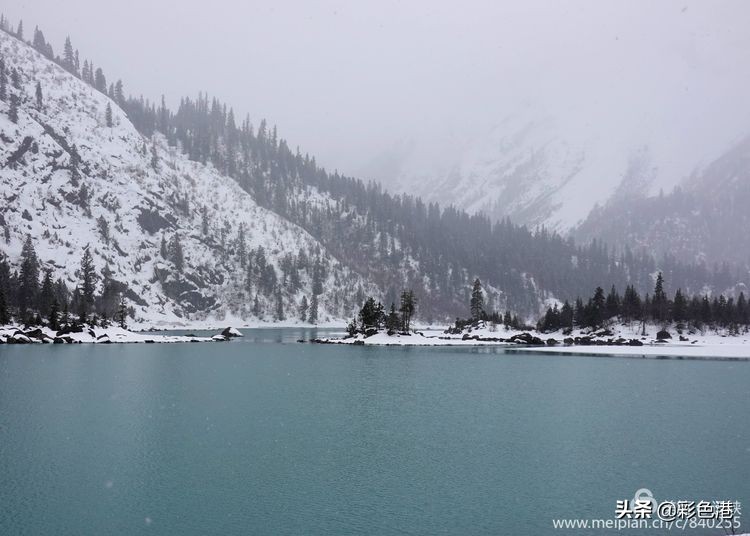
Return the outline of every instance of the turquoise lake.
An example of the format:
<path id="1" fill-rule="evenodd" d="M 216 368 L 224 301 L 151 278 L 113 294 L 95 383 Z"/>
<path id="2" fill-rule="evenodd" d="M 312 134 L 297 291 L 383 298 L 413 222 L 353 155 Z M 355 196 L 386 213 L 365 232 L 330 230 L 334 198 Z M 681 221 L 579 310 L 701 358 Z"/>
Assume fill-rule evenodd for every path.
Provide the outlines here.
<path id="1" fill-rule="evenodd" d="M 216 344 L 0 346 L 0 535 L 94 535 L 489 534 L 580 534 L 551 528 L 554 518 L 614 518 L 616 499 L 631 499 L 638 488 L 649 488 L 657 499 L 729 499 L 743 501 L 750 517 L 750 362 L 715 362 L 506 354 L 493 348 L 387 348 L 299 344 L 294 341 L 315 335 L 311 329 L 245 330 L 245 339 Z M 724 534 L 723 530 L 693 531 L 686 534 Z M 749 533 L 750 519 L 741 527 Z"/>

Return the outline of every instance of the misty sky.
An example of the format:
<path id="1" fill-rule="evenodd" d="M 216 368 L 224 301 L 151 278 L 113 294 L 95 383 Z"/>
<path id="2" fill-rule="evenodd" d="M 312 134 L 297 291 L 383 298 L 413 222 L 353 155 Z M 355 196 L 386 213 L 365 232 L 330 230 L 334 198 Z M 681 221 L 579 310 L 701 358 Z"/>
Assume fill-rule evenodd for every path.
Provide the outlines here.
<path id="1" fill-rule="evenodd" d="M 277 124 L 284 138 L 315 155 L 326 166 L 356 173 L 381 151 L 399 141 L 453 135 L 460 139 L 496 124 L 506 116 L 522 109 L 567 113 L 582 111 L 594 122 L 615 130 L 622 117 L 665 112 L 672 118 L 698 110 L 697 120 L 684 128 L 721 129 L 723 122 L 749 118 L 747 99 L 750 59 L 750 2 L 526 1 L 401 2 L 386 0 L 367 2 L 325 1 L 197 1 L 5 0 L 1 9 L 14 22 L 23 17 L 28 38 L 38 23 L 58 54 L 68 33 L 81 54 L 103 67 L 110 80 L 122 77 L 127 91 L 156 99 L 163 93 L 173 105 L 183 95 L 206 91 L 232 104 L 240 117 L 248 112 L 256 125 L 262 116 Z"/>

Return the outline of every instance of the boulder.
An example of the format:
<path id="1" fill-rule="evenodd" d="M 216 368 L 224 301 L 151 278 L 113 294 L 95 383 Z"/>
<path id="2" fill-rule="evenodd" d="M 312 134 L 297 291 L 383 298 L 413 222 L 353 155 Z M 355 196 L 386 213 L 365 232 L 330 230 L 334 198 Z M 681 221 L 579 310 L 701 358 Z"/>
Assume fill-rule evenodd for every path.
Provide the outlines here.
<path id="1" fill-rule="evenodd" d="M 33 340 L 19 332 L 18 332 L 7 338 L 7 344 L 31 344 Z"/>
<path id="2" fill-rule="evenodd" d="M 632 346 L 643 346 L 643 344 L 640 340 L 636 339 L 632 339 L 629 341 L 629 345 Z"/>
<path id="3" fill-rule="evenodd" d="M 58 337 L 72 333 L 79 333 L 83 332 L 82 326 L 76 325 L 67 325 L 56 332 L 56 336 Z"/>
<path id="4" fill-rule="evenodd" d="M 662 340 L 671 339 L 672 337 L 670 333 L 667 330 L 663 329 L 658 332 L 657 332 L 656 336 L 658 340 Z"/>
<path id="5" fill-rule="evenodd" d="M 218 342 L 223 342 L 228 340 L 228 338 L 221 334 L 219 334 L 212 336 L 211 340 Z M 147 342 L 154 342 L 152 341 L 144 341 Z"/>
<path id="6" fill-rule="evenodd" d="M 553 338 L 549 338 L 546 342 L 547 346 L 555 346 L 559 343 L 558 342 L 557 340 Z"/>
<path id="7" fill-rule="evenodd" d="M 231 327 L 226 327 L 220 334 L 227 338 L 243 337 L 243 335 L 240 331 L 235 328 Z"/>

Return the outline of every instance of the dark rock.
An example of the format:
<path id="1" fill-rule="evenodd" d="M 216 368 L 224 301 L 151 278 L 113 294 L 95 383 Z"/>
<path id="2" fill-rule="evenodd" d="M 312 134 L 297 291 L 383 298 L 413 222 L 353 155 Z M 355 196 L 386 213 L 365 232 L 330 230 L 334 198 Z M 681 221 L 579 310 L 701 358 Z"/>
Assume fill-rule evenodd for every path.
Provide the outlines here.
<path id="1" fill-rule="evenodd" d="M 367 338 L 376 335 L 378 332 L 378 330 L 374 328 L 369 328 L 365 330 L 364 336 Z"/>
<path id="2" fill-rule="evenodd" d="M 631 339 L 629 342 L 629 346 L 643 346 L 643 344 L 640 340 L 636 339 Z"/>
<path id="3" fill-rule="evenodd" d="M 365 344 L 363 340 L 357 340 L 353 342 L 353 345 L 363 345 Z"/>
<path id="4" fill-rule="evenodd" d="M 140 208 L 140 213 L 137 218 L 137 220 L 142 229 L 153 235 L 162 229 L 171 227 L 172 225 L 168 220 L 163 217 L 157 212 L 144 208 Z"/>
<path id="5" fill-rule="evenodd" d="M 56 336 L 58 337 L 72 333 L 82 333 L 83 331 L 82 326 L 74 325 L 68 325 L 57 331 Z"/>
<path id="6" fill-rule="evenodd" d="M 23 332 L 23 334 L 30 338 L 31 338 L 44 341 L 44 340 L 49 338 L 41 329 L 37 328 L 37 329 L 30 330 L 25 332 Z"/>
<path id="7" fill-rule="evenodd" d="M 575 343 L 574 339 L 570 337 L 566 337 L 563 341 L 563 342 L 566 346 L 570 346 L 574 344 Z"/>
<path id="8" fill-rule="evenodd" d="M 671 339 L 672 337 L 670 333 L 667 330 L 663 329 L 656 334 L 657 339 L 662 340 Z"/>
<path id="9" fill-rule="evenodd" d="M 549 338 L 546 342 L 547 346 L 555 346 L 559 343 L 558 342 L 557 340 L 553 338 Z"/>
<path id="10" fill-rule="evenodd" d="M 236 330 L 230 327 L 226 327 L 221 333 L 224 337 L 229 338 L 241 337 L 242 335 Z"/>
<path id="11" fill-rule="evenodd" d="M 682 342 L 686 342 L 690 340 L 688 338 L 681 335 L 680 335 L 679 340 Z"/>

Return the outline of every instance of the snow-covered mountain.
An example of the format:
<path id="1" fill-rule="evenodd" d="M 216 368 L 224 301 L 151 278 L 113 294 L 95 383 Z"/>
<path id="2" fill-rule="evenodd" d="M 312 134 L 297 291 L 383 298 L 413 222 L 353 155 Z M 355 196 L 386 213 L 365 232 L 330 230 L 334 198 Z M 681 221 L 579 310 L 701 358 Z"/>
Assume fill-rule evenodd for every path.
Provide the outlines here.
<path id="1" fill-rule="evenodd" d="M 261 206 L 233 180 L 219 173 L 214 167 L 192 161 L 157 134 L 153 139 L 142 136 L 114 102 L 13 36 L 0 31 L 0 52 L 8 73 L 17 72 L 17 88 L 9 76 L 7 102 L 0 101 L 0 223 L 0 251 L 17 263 L 25 237 L 31 235 L 43 270 L 49 269 L 73 290 L 79 280 L 78 271 L 84 247 L 91 250 L 97 270 L 104 273 L 99 283 L 109 280 L 124 292 L 139 324 L 174 324 L 191 319 L 232 317 L 294 320 L 299 317 L 303 299 L 312 306 L 313 286 L 317 284 L 318 321 L 351 317 L 354 296 L 373 289 L 358 275 L 343 265 L 306 231 Z M 13 97 L 18 97 L 17 123 L 8 118 Z M 166 244 L 181 249 L 180 260 L 164 254 Z M 285 285 L 267 285 L 268 280 L 284 280 Z"/>
<path id="2" fill-rule="evenodd" d="M 414 192 L 426 200 L 455 205 L 470 212 L 483 212 L 495 219 L 510 217 L 513 222 L 533 226 L 543 225 L 562 232 L 570 231 L 584 221 L 594 208 L 615 199 L 655 196 L 661 191 L 668 192 L 692 176 L 698 174 L 746 135 L 750 111 L 737 110 L 731 117 L 709 118 L 710 110 L 696 110 L 678 103 L 662 112 L 594 110 L 581 106 L 561 112 L 548 113 L 542 109 L 530 107 L 511 115 L 488 130 L 480 130 L 468 135 L 429 138 L 401 143 L 378 157 L 362 172 L 399 191 Z"/>
<path id="3" fill-rule="evenodd" d="M 613 256 L 599 244 L 578 245 L 546 230 L 533 231 L 507 222 L 495 226 L 489 218 L 428 203 L 412 195 L 393 195 L 377 185 L 326 171 L 311 156 L 290 150 L 289 144 L 262 120 L 255 131 L 248 118 L 236 123 L 232 108 L 202 94 L 196 99 L 183 98 L 176 112 L 124 94 L 120 82 L 107 88 L 104 74 L 86 62 L 80 70 L 72 60 L 52 56 L 40 35 L 35 46 L 10 34 L 0 31 L 0 52 L 9 80 L 0 105 L 0 287 L 19 314 L 25 294 L 10 288 L 21 280 L 6 271 L 21 271 L 23 244 L 30 236 L 44 272 L 48 270 L 71 291 L 83 283 L 81 261 L 85 251 L 91 252 L 98 279 L 93 311 L 111 316 L 120 293 L 125 296 L 139 325 L 163 325 L 225 319 L 322 322 L 352 318 L 367 294 L 396 305 L 404 289 L 414 290 L 421 320 L 442 321 L 463 314 L 474 279 L 481 277 L 488 311 L 513 311 L 532 319 L 549 300 L 570 299 L 589 293 L 592 286 L 634 285 L 641 291 L 649 290 L 658 268 L 673 275 L 672 283 L 684 289 L 729 288 L 737 279 L 699 267 L 656 261 L 646 254 Z M 514 180 L 485 183 L 501 200 L 485 192 L 479 195 L 459 176 L 455 185 L 447 179 L 423 194 L 481 209 L 484 202 L 508 207 L 534 221 L 551 214 L 562 223 L 574 221 L 576 197 L 586 192 L 582 163 L 593 161 L 579 148 L 588 144 L 554 133 L 554 122 L 510 123 L 493 131 L 506 161 L 482 161 L 484 145 L 474 147 L 475 159 L 489 170 L 506 170 Z M 652 174 L 648 151 L 627 162 L 627 184 L 647 183 Z M 604 185 L 594 199 L 606 199 L 610 189 L 622 185 L 623 177 Z M 596 166 L 604 173 L 608 159 L 599 154 Z M 75 292 L 60 303 L 82 304 Z M 403 146 L 403 157 L 409 159 L 418 147 Z M 530 154 L 526 146 L 541 146 Z"/>
<path id="4" fill-rule="evenodd" d="M 684 261 L 704 263 L 708 265 L 726 262 L 750 267 L 750 236 L 747 232 L 750 218 L 750 137 L 746 137 L 707 166 L 688 177 L 673 191 L 655 195 L 626 198 L 617 197 L 592 211 L 588 217 L 575 231 L 576 238 L 583 240 L 602 238 L 610 243 L 626 244 L 633 248 L 642 247 L 658 253 L 670 255 Z"/>

